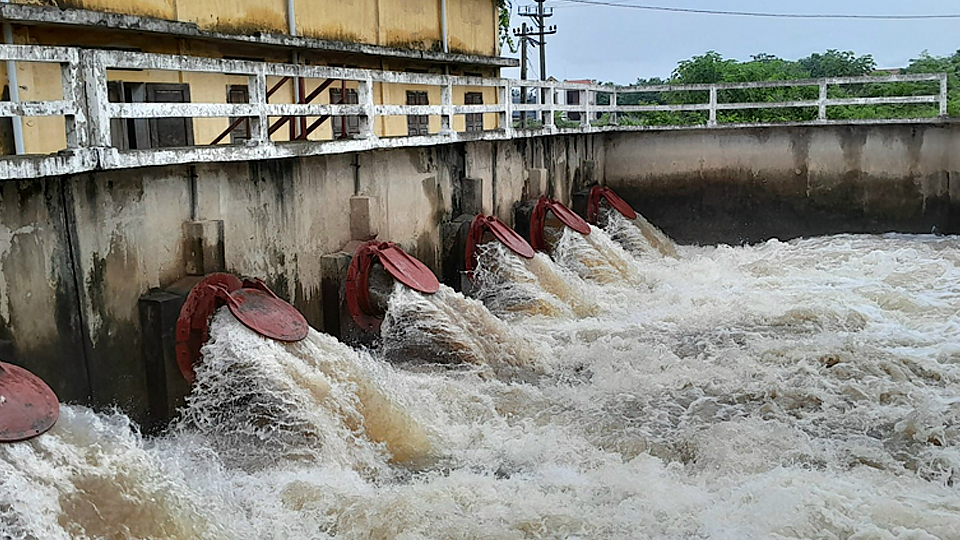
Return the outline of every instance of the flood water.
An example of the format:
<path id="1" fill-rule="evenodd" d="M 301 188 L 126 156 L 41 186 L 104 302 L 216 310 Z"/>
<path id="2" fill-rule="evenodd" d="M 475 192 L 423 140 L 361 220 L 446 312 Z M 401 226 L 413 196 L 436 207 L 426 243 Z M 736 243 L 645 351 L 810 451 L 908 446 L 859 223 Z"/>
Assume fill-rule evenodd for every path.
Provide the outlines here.
<path id="1" fill-rule="evenodd" d="M 740 247 L 675 247 L 654 232 L 616 218 L 586 238 L 568 231 L 558 238 L 555 256 L 523 260 L 493 244 L 482 254 L 475 299 L 444 288 L 433 297 L 396 288 L 383 326 L 384 348 L 358 351 L 314 330 L 301 343 L 283 344 L 256 336 L 223 310 L 215 316 L 196 386 L 180 419 L 162 438 L 141 437 L 126 417 L 66 405 L 53 431 L 27 442 L 0 446 L 0 538 L 342 539 L 763 539 L 948 540 L 960 538 L 960 238 L 926 236 L 836 236 Z"/>

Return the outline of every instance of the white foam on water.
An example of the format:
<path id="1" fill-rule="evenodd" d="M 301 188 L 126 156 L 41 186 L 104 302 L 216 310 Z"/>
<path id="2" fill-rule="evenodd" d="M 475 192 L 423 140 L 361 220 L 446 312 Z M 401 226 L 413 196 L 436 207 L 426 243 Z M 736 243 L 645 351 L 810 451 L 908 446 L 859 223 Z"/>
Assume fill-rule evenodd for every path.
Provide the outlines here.
<path id="1" fill-rule="evenodd" d="M 677 257 L 677 247 L 674 241 L 640 214 L 633 219 L 628 219 L 617 211 L 605 206 L 600 209 L 598 223 L 602 224 L 602 229 L 627 252 L 636 257 L 653 255 Z"/>
<path id="2" fill-rule="evenodd" d="M 484 303 L 493 313 L 507 320 L 518 320 L 536 316 L 574 318 L 594 315 L 601 309 L 590 297 L 590 286 L 572 272 L 559 266 L 544 253 L 536 253 L 532 259 L 523 258 L 510 251 L 500 242 L 488 242 L 478 247 L 478 262 L 473 274 L 473 296 Z"/>
<path id="3" fill-rule="evenodd" d="M 630 255 L 605 232 L 601 229 L 591 226 L 591 233 L 585 236 L 565 226 L 552 252 L 552 256 L 560 266 L 570 269 L 585 280 L 605 285 L 613 285 L 642 286 L 646 281 L 635 258 Z"/>
<path id="4" fill-rule="evenodd" d="M 540 372 L 549 366 L 543 351 L 534 340 L 513 331 L 508 324 L 495 316 L 479 301 L 466 297 L 443 284 L 436 294 L 424 294 L 396 283 L 381 329 L 383 355 L 396 362 L 471 364 L 495 369 L 512 368 L 529 368 Z"/>
<path id="5" fill-rule="evenodd" d="M 0 446 L 0 538 L 177 538 L 276 539 L 549 538 L 955 540 L 960 531 L 960 238 L 898 235 L 840 236 L 738 247 L 679 247 L 680 257 L 641 257 L 607 265 L 611 283 L 577 277 L 585 295 L 601 307 L 593 316 L 513 312 L 506 323 L 491 320 L 481 304 L 448 291 L 430 298 L 409 291 L 390 297 L 397 324 L 410 323 L 426 348 L 466 342 L 471 362 L 461 369 L 444 362 L 392 365 L 376 353 L 354 350 L 314 331 L 300 344 L 281 344 L 256 336 L 224 312 L 215 317 L 195 390 L 181 422 L 162 438 L 141 438 L 123 416 L 64 405 L 62 419 L 50 433 L 30 441 Z M 534 377 L 492 377 L 487 366 L 523 364 L 516 340 L 528 344 L 546 366 Z M 603 235 L 584 254 L 610 253 Z"/>

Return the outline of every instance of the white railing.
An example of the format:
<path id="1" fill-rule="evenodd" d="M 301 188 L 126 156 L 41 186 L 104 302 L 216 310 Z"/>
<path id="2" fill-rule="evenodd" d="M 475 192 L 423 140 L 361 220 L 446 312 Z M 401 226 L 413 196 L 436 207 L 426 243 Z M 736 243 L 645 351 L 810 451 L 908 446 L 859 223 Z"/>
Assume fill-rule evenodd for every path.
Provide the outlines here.
<path id="1" fill-rule="evenodd" d="M 826 108 L 833 106 L 890 104 L 939 104 L 939 120 L 947 116 L 947 79 L 945 74 L 913 75 L 702 85 L 632 87 L 407 73 L 128 52 L 25 45 L 0 45 L 0 60 L 60 64 L 63 99 L 20 103 L 0 102 L 0 117 L 60 116 L 65 119 L 66 150 L 52 155 L 7 156 L 0 159 L 0 180 L 70 174 L 83 171 L 210 161 L 236 161 L 363 151 L 378 148 L 431 145 L 469 140 L 498 140 L 547 134 L 660 129 L 687 129 L 768 125 L 717 123 L 718 111 L 795 108 L 818 108 L 818 118 L 801 124 L 908 122 L 931 122 L 930 118 L 862 120 L 829 120 Z M 112 69 L 159 70 L 218 74 L 247 77 L 249 103 L 114 103 L 108 99 L 108 71 Z M 242 144 L 125 150 L 112 147 L 111 119 L 204 118 L 249 118 L 251 138 Z M 344 80 L 356 86 L 358 105 L 325 104 L 270 103 L 267 96 L 267 77 Z M 343 116 L 357 116 L 360 125 L 359 136 L 342 140 L 274 142 L 269 134 L 269 118 Z M 931 95 L 845 98 L 829 98 L 828 87 L 868 83 L 926 82 L 939 81 L 939 92 Z M 818 99 L 772 102 L 723 103 L 717 97 L 723 91 L 806 86 L 819 87 Z M 378 137 L 374 128 L 376 118 L 424 114 L 441 118 L 439 132 L 428 136 Z M 437 105 L 411 105 L 376 103 L 373 90 L 376 83 L 439 87 L 441 102 Z M 627 125 L 626 116 L 637 113 L 707 111 L 706 121 L 695 125 Z M 704 103 L 618 105 L 618 95 L 705 91 L 708 98 Z M 479 132 L 455 132 L 455 115 L 493 113 L 498 115 L 498 128 Z M 496 88 L 496 104 L 454 105 L 454 89 L 467 87 Z M 512 103 L 515 88 L 528 93 L 532 89 L 535 103 Z M 542 120 L 515 127 L 514 112 L 533 115 Z M 580 104 L 565 104 L 567 94 L 577 92 Z M 579 123 L 554 121 L 579 112 Z M 607 104 L 597 104 L 597 96 L 606 96 Z M 601 126 L 597 115 L 609 115 Z"/>

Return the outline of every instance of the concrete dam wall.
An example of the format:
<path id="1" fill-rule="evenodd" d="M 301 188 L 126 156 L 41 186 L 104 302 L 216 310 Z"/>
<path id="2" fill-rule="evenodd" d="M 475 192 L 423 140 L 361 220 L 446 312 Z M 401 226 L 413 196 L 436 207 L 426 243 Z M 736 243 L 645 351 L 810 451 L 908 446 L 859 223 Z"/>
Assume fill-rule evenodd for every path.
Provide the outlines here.
<path id="1" fill-rule="evenodd" d="M 854 126 L 779 127 L 608 134 L 605 142 L 606 158 L 605 176 L 607 184 L 629 201 L 635 208 L 682 243 L 738 243 L 839 233 L 936 232 L 960 233 L 960 124 L 943 123 Z"/>
<path id="2" fill-rule="evenodd" d="M 167 414 L 163 384 L 180 384 L 145 361 L 158 346 L 158 338 L 144 333 L 141 321 L 152 316 L 140 300 L 152 290 L 169 288 L 187 276 L 217 269 L 262 278 L 280 296 L 290 300 L 316 329 L 325 329 L 321 256 L 338 250 L 352 239 L 372 235 L 398 243 L 443 276 L 442 224 L 465 212 L 493 213 L 512 224 L 514 203 L 544 193 L 569 202 L 570 193 L 602 178 L 603 140 L 591 134 L 444 145 L 426 148 L 384 150 L 353 154 L 242 163 L 215 163 L 121 170 L 3 183 L 0 199 L 0 359 L 23 365 L 47 381 L 63 401 L 103 406 L 117 405 L 134 418 L 148 424 Z M 170 333 L 177 314 L 162 313 Z"/>
<path id="3" fill-rule="evenodd" d="M 915 125 L 790 127 L 562 135 L 244 163 L 209 163 L 108 171 L 3 183 L 0 197 L 0 358 L 27 367 L 49 382 L 63 401 L 120 407 L 144 424 L 155 424 L 170 416 L 169 387 L 185 384 L 178 373 L 162 370 L 176 361 L 160 354 L 160 365 L 150 359 L 170 336 L 145 331 L 145 325 L 171 334 L 178 313 L 164 303 L 171 290 L 191 276 L 217 270 L 263 278 L 278 295 L 291 301 L 314 327 L 328 331 L 337 326 L 334 291 L 323 286 L 331 271 L 322 260 L 352 240 L 371 237 L 397 242 L 452 285 L 457 275 L 450 261 L 460 257 L 443 231 L 460 214 L 493 213 L 512 226 L 517 203 L 545 194 L 570 204 L 576 194 L 597 181 L 611 186 L 654 223 L 683 243 L 735 243 L 845 232 L 957 232 L 960 227 L 960 125 Z"/>

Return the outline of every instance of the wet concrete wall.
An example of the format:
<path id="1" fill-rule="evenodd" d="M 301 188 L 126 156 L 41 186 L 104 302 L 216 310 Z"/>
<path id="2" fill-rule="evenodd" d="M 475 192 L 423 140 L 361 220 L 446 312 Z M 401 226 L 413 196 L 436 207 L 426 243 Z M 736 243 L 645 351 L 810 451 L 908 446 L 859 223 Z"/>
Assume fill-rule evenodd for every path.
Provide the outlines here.
<path id="1" fill-rule="evenodd" d="M 854 233 L 960 231 L 960 124 L 809 127 L 785 127 L 697 131 L 615 133 L 606 135 L 606 182 L 640 211 L 679 241 L 687 243 L 737 243 L 849 232 Z"/>
<path id="2" fill-rule="evenodd" d="M 138 421 L 149 422 L 152 414 L 151 389 L 159 384 L 145 365 L 138 300 L 152 290 L 169 287 L 186 276 L 190 249 L 189 222 L 222 221 L 224 270 L 263 278 L 272 289 L 303 312 L 312 326 L 324 329 L 321 256 L 336 251 L 351 240 L 350 198 L 355 195 L 371 196 L 374 227 L 379 239 L 395 241 L 444 276 L 443 223 L 465 212 L 465 191 L 479 191 L 482 209 L 512 223 L 514 204 L 529 196 L 546 194 L 569 202 L 571 193 L 603 177 L 604 143 L 599 136 L 564 136 L 501 142 L 478 142 L 422 148 L 371 151 L 366 153 L 244 163 L 215 163 L 109 171 L 1 184 L 0 193 L 0 358 L 28 367 L 49 382 L 63 401 L 103 408 L 117 405 Z M 529 169 L 545 170 L 546 183 L 532 187 L 527 179 Z"/>
<path id="3" fill-rule="evenodd" d="M 145 364 L 144 349 L 156 340 L 144 338 L 138 301 L 153 290 L 169 287 L 186 276 L 193 238 L 188 235 L 189 224 L 216 222 L 222 229 L 222 266 L 227 272 L 260 277 L 303 312 L 312 326 L 322 329 L 335 323 L 325 320 L 322 255 L 337 252 L 352 239 L 351 230 L 371 230 L 381 239 L 396 241 L 452 284 L 459 277 L 449 261 L 458 256 L 443 233 L 456 218 L 479 209 L 513 224 L 517 203 L 545 194 L 570 204 L 572 195 L 596 182 L 607 182 L 653 221 L 682 242 L 729 243 L 843 232 L 926 231 L 960 232 L 960 127 L 948 124 L 859 127 L 776 128 L 542 137 L 501 142 L 476 142 L 297 159 L 146 168 L 2 183 L 0 196 L 0 358 L 23 365 L 48 380 L 64 401 L 103 407 L 119 406 L 138 420 L 148 421 L 156 408 L 156 376 Z M 358 229 L 351 219 L 351 203 L 357 194 L 369 201 L 370 224 Z"/>

